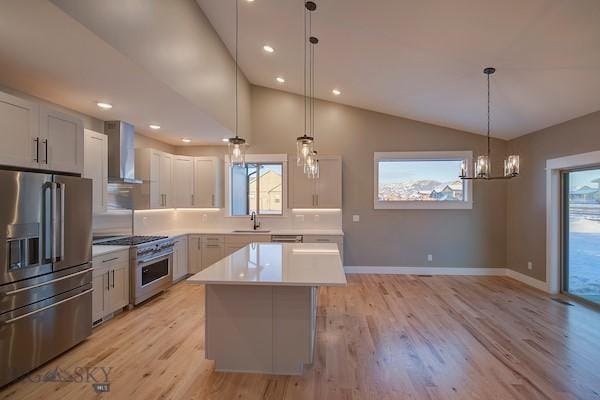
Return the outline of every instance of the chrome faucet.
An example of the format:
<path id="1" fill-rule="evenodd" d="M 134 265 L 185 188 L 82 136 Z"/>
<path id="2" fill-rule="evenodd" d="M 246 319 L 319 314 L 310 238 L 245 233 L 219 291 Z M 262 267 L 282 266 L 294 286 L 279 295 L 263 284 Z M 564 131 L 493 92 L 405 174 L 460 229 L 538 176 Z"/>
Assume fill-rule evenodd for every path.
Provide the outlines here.
<path id="1" fill-rule="evenodd" d="M 253 230 L 256 230 L 261 227 L 259 226 L 261 225 L 259 221 L 257 220 L 257 216 L 255 211 L 252 211 L 251 214 L 251 221 L 253 221 Z"/>

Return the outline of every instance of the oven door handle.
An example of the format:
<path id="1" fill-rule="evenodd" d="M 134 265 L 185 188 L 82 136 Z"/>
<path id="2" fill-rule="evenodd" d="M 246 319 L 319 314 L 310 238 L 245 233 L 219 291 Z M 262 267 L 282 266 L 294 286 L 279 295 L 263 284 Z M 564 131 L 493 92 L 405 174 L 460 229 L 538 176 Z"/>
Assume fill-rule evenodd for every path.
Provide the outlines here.
<path id="1" fill-rule="evenodd" d="M 89 268 L 79 272 L 55 279 L 37 284 L 30 286 L 10 291 L 4 293 L 5 296 L 10 296 L 22 292 L 37 288 L 58 282 L 77 276 L 81 275 L 93 270 L 93 268 Z"/>
<path id="2" fill-rule="evenodd" d="M 75 299 L 92 292 L 94 289 L 92 288 L 80 293 L 76 295 L 60 301 L 33 311 L 11 319 L 4 321 L 4 324 L 10 324 L 21 319 L 25 318 L 46 310 L 57 306 Z"/>
<path id="3" fill-rule="evenodd" d="M 171 252 L 160 254 L 162 255 L 146 260 L 138 261 L 138 267 L 143 267 L 145 266 L 161 260 L 164 259 L 171 257 L 174 253 L 172 250 Z"/>

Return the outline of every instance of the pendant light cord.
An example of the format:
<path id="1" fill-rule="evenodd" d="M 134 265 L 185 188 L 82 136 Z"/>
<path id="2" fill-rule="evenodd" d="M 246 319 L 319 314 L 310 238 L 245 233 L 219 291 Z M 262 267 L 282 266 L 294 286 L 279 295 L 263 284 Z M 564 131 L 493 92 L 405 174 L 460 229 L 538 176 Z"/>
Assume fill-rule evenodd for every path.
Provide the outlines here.
<path id="1" fill-rule="evenodd" d="M 236 28 L 235 29 L 235 128 L 236 138 L 238 138 L 238 34 L 239 28 L 238 19 L 239 21 L 238 12 L 238 6 L 239 0 L 235 0 L 235 10 L 236 14 L 235 23 Z"/>
<path id="2" fill-rule="evenodd" d="M 490 141 L 490 74 L 487 74 L 487 149 L 488 161 L 489 163 L 491 150 Z"/>
<path id="3" fill-rule="evenodd" d="M 304 6 L 304 67 L 304 125 L 304 136 L 307 137 L 307 120 L 308 116 L 307 109 L 307 104 L 308 100 L 307 95 L 308 90 L 307 83 L 307 14 L 308 10 Z"/>

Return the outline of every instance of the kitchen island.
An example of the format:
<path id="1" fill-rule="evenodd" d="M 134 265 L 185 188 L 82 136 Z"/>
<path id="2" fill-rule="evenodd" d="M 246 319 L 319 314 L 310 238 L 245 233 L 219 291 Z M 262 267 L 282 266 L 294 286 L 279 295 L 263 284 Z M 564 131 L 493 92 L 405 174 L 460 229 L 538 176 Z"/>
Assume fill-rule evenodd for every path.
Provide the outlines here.
<path id="1" fill-rule="evenodd" d="M 338 249 L 335 244 L 271 243 L 252 243 L 187 279 L 189 283 L 205 285 L 205 340 L 206 358 L 214 360 L 216 370 L 226 372 L 243 372 L 294 375 L 302 374 L 305 364 L 312 364 L 316 333 L 317 292 L 319 286 L 346 286 L 346 279 Z"/>

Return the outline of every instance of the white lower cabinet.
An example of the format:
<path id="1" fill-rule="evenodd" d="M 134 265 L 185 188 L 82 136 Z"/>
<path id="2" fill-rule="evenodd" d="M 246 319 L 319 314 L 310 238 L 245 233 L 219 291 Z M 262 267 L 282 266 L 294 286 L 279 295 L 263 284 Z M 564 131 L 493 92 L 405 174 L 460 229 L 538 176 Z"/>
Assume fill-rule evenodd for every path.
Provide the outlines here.
<path id="1" fill-rule="evenodd" d="M 343 241 L 344 237 L 340 235 L 303 235 L 303 243 L 336 243 L 340 254 L 343 263 L 344 253 L 344 248 Z"/>
<path id="2" fill-rule="evenodd" d="M 203 235 L 201 238 L 201 269 L 204 269 L 210 266 L 225 257 L 225 250 L 224 235 Z"/>
<path id="3" fill-rule="evenodd" d="M 187 236 L 178 237 L 174 242 L 173 269 L 172 278 L 173 282 L 179 281 L 188 274 L 188 240 Z"/>
<path id="4" fill-rule="evenodd" d="M 106 319 L 129 304 L 129 250 L 124 250 L 99 256 L 93 258 L 93 273 L 92 284 L 93 288 L 92 303 L 92 322 L 95 323 Z"/>
<path id="5" fill-rule="evenodd" d="M 202 270 L 202 241 L 200 235 L 189 235 L 188 240 L 188 259 L 189 273 L 194 274 Z"/>

